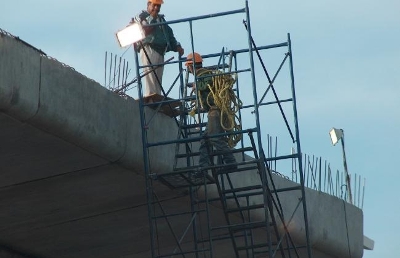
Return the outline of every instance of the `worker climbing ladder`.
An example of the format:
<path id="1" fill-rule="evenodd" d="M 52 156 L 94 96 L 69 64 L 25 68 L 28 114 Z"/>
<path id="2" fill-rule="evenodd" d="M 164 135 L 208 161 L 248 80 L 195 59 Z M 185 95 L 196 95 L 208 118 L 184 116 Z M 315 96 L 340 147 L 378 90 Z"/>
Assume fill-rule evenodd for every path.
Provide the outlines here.
<path id="1" fill-rule="evenodd" d="M 163 95 L 139 99 L 140 106 L 143 150 L 151 244 L 151 257 L 312 257 L 309 239 L 307 211 L 305 195 L 298 124 L 290 36 L 284 43 L 257 47 L 251 33 L 249 8 L 246 0 L 246 7 L 239 10 L 172 21 L 167 23 L 188 22 L 192 30 L 192 21 L 242 13 L 246 15 L 245 27 L 248 37 L 248 48 L 205 55 L 202 58 L 219 59 L 216 68 L 229 67 L 229 71 L 222 72 L 240 78 L 241 74 L 248 74 L 250 79 L 247 83 L 245 94 L 248 98 L 251 83 L 252 95 L 249 101 L 243 101 L 238 111 L 239 121 L 244 121 L 242 114 L 246 110 L 251 110 L 250 114 L 254 117 L 254 126 L 244 126 L 212 137 L 228 137 L 241 140 L 229 151 L 237 158 L 237 167 L 229 167 L 221 161 L 224 153 L 210 149 L 209 156 L 212 161 L 203 177 L 195 176 L 199 169 L 198 162 L 200 141 L 205 139 L 201 133 L 207 123 L 201 110 L 195 110 L 193 118 L 194 103 L 198 102 L 198 97 L 188 94 L 188 73 L 185 79 L 182 63 L 185 59 L 178 61 L 179 67 L 179 98 L 172 98 L 163 91 Z M 274 107 L 282 117 L 291 140 L 295 145 L 295 151 L 287 155 L 266 155 L 263 146 L 264 129 L 261 122 L 262 109 L 266 106 Z M 149 107 L 168 115 L 176 121 L 177 133 L 174 138 L 159 140 L 149 139 L 147 132 L 150 124 L 154 122 L 154 113 L 148 111 Z M 282 183 L 276 184 L 277 172 L 271 166 L 271 162 L 276 163 L 283 161 L 291 162 L 297 160 L 301 184 L 285 187 Z M 170 170 L 164 171 L 152 168 L 151 150 L 166 146 L 173 151 L 174 161 Z M 259 51 L 288 48 L 274 77 L 270 78 Z M 288 64 L 291 98 L 281 100 L 274 86 L 276 77 L 281 71 L 284 64 Z M 289 228 L 294 217 L 303 219 L 304 225 L 300 239 L 293 236 Z M 256 71 L 254 53 L 257 53 L 258 60 L 267 79 L 267 83 L 256 83 Z M 292 103 L 293 124 L 288 123 L 283 103 Z M 136 53 L 136 60 L 139 96 L 142 96 L 142 85 L 140 77 L 141 67 Z M 246 63 L 249 67 L 238 69 L 238 55 L 242 54 L 248 55 Z M 296 205 L 288 209 L 286 204 L 280 200 L 282 195 Z M 235 95 L 242 101 L 239 84 L 235 79 Z M 192 51 L 194 52 L 193 32 L 191 31 Z M 268 96 L 272 96 L 273 100 L 268 102 L 263 101 Z M 259 99 L 258 94 L 264 90 L 263 96 Z M 269 120 L 269 116 L 263 116 L 262 120 Z M 223 63 L 226 58 L 230 60 L 229 64 Z M 201 75 L 194 75 L 194 82 Z M 168 186 L 169 193 L 164 186 Z"/>

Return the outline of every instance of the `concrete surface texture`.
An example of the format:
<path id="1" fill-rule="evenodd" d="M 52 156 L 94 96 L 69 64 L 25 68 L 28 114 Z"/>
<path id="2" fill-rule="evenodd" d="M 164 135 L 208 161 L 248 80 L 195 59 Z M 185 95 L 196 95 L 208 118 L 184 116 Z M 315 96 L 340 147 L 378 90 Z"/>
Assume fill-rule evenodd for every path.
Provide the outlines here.
<path id="1" fill-rule="evenodd" d="M 136 100 L 122 98 L 58 61 L 43 55 L 35 49 L 6 33 L 0 33 L 0 246 L 0 257 L 150 257 L 150 242 L 145 179 L 143 173 L 143 158 L 139 110 L 139 104 Z M 339 199 L 317 191 L 306 189 L 306 195 L 309 218 L 310 240 L 313 250 L 314 257 L 363 257 L 363 215 L 361 210 Z M 145 113 L 155 115 L 156 123 L 164 126 L 150 126 L 147 130 L 149 138 L 160 141 L 175 137 L 178 129 L 173 119 L 146 107 Z M 170 144 L 149 150 L 152 169 L 159 173 L 171 171 L 174 152 Z M 170 200 L 166 207 L 173 210 L 189 204 L 188 196 L 171 190 L 159 184 L 157 195 Z M 291 234 L 299 244 L 304 242 L 304 223 L 301 204 L 288 226 Z M 286 218 L 290 218 L 298 203 L 299 196 L 293 196 L 293 192 L 287 192 L 280 196 Z M 233 257 L 229 241 L 221 243 L 215 251 L 218 257 Z M 236 175 L 233 179 L 244 186 L 260 179 L 255 173 L 244 176 Z M 278 187 L 290 186 L 295 183 L 275 175 L 274 180 Z M 216 220 L 223 220 L 223 215 L 217 203 L 210 208 Z M 207 193 L 212 197 L 217 197 L 217 191 L 211 186 Z M 254 217 L 263 217 L 261 213 L 253 213 Z M 165 247 L 174 246 L 172 242 L 165 243 Z"/>

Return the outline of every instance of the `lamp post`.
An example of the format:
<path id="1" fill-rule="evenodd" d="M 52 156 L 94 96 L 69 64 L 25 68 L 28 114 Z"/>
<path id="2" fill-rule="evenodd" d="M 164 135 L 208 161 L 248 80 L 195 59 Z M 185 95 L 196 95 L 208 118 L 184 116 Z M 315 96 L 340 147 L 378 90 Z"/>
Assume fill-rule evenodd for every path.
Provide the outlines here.
<path id="1" fill-rule="evenodd" d="M 340 140 L 342 145 L 343 159 L 344 168 L 345 172 L 346 180 L 346 189 L 348 193 L 348 199 L 351 204 L 353 204 L 352 199 L 351 186 L 350 181 L 350 177 L 348 172 L 346 159 L 345 148 L 344 137 L 344 133 L 343 129 L 340 129 L 332 128 L 330 132 L 329 132 L 332 143 L 335 146 L 338 141 Z"/>

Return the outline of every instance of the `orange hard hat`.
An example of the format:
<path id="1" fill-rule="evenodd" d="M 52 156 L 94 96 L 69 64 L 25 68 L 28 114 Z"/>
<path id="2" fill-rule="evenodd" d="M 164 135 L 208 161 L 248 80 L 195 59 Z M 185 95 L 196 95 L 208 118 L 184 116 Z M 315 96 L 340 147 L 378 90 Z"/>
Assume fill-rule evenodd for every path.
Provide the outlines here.
<path id="1" fill-rule="evenodd" d="M 193 53 L 189 53 L 187 57 L 187 61 L 186 61 L 185 65 L 188 66 L 193 64 L 193 59 L 194 59 L 195 64 L 196 63 L 202 63 L 203 60 L 200 54 L 195 52 Z M 193 58 L 193 54 L 194 54 L 194 58 Z"/>
<path id="2" fill-rule="evenodd" d="M 148 2 L 152 2 L 151 3 L 160 5 L 164 3 L 163 0 L 148 0 Z"/>

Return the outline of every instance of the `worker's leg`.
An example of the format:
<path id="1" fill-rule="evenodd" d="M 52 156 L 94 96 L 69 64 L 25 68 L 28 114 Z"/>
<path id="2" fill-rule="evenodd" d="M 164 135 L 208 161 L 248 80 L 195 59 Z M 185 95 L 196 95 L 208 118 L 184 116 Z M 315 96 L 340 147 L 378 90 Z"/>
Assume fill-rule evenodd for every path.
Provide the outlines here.
<path id="1" fill-rule="evenodd" d="M 143 95 L 146 97 L 152 94 L 157 94 L 161 95 L 161 89 L 163 72 L 164 66 L 162 65 L 156 68 L 156 66 L 151 67 L 146 67 L 142 70 L 146 73 L 149 71 L 152 71 L 144 77 L 146 87 L 145 87 Z M 164 57 L 158 53 L 149 46 L 148 45 L 143 47 L 140 51 L 141 62 L 143 66 L 162 64 L 164 61 Z"/>
<path id="2" fill-rule="evenodd" d="M 225 164 L 229 164 L 236 163 L 236 160 L 227 143 L 226 139 L 223 137 L 219 137 L 215 138 L 210 138 L 209 141 L 211 142 L 212 146 L 214 146 L 217 151 L 223 152 L 223 160 Z M 220 111 L 217 109 L 211 109 L 208 114 L 208 132 L 210 136 L 214 134 L 219 134 L 224 132 L 220 122 Z"/>
<path id="3" fill-rule="evenodd" d="M 210 160 L 209 151 L 212 151 L 208 148 L 212 147 L 209 145 L 209 141 L 206 139 L 202 139 L 200 143 L 200 147 L 199 150 L 200 154 L 199 161 L 199 166 L 201 167 L 205 167 L 210 166 Z"/>
<path id="4" fill-rule="evenodd" d="M 199 170 L 192 175 L 196 178 L 203 178 L 207 173 L 207 169 L 205 169 L 205 167 L 209 167 L 211 165 L 209 152 L 210 153 L 212 147 L 209 142 L 207 138 L 207 129 L 206 129 L 203 134 L 203 138 L 200 143 L 199 152 L 200 152 L 199 161 Z"/>

